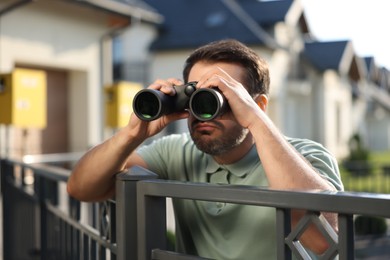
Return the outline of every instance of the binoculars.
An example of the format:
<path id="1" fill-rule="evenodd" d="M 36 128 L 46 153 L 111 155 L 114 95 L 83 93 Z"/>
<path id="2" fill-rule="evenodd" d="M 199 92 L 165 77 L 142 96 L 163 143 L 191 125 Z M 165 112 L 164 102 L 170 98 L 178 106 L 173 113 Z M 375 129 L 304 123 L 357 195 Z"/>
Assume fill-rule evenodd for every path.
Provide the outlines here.
<path id="1" fill-rule="evenodd" d="M 137 117 L 144 121 L 152 121 L 164 115 L 189 109 L 194 117 L 201 121 L 206 121 L 214 119 L 226 111 L 228 105 L 227 101 L 218 89 L 208 88 L 196 89 L 197 82 L 190 82 L 186 84 L 174 87 L 176 91 L 176 95 L 173 96 L 167 95 L 158 90 L 150 89 L 143 89 L 136 94 L 133 101 L 133 110 Z"/>

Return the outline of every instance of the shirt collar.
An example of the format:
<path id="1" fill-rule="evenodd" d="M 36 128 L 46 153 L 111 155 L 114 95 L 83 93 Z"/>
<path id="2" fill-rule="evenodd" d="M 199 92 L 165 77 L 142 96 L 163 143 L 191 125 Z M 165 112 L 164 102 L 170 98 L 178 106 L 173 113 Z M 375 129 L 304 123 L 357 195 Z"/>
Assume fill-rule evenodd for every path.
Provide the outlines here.
<path id="1" fill-rule="evenodd" d="M 245 176 L 249 171 L 259 160 L 257 152 L 255 145 L 253 145 L 246 155 L 238 161 L 236 163 L 230 164 L 219 164 L 214 160 L 212 156 L 208 155 L 208 160 L 206 168 L 206 173 L 211 174 L 215 173 L 217 170 L 221 168 L 226 170 L 234 175 L 238 177 L 245 177 Z"/>

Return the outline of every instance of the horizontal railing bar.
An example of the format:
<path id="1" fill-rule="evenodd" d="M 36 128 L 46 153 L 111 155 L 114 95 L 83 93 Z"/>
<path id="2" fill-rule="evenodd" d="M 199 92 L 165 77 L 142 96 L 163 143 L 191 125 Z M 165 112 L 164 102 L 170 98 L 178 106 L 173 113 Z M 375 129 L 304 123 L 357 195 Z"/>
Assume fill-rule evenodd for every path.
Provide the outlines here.
<path id="1" fill-rule="evenodd" d="M 44 177 L 51 180 L 59 181 L 63 182 L 67 182 L 68 179 L 71 173 L 71 170 L 66 169 L 54 166 L 52 166 L 44 164 L 36 164 L 38 165 L 30 166 L 32 165 L 28 165 L 25 167 L 33 170 L 35 175 Z"/>
<path id="2" fill-rule="evenodd" d="M 32 163 L 45 163 L 66 162 L 71 162 L 78 161 L 85 152 L 74 152 L 72 153 L 59 153 L 45 154 L 25 155 L 23 156 L 22 161 L 29 164 Z"/>
<path id="3" fill-rule="evenodd" d="M 50 202 L 46 201 L 45 203 L 48 211 L 49 211 L 58 217 L 62 220 L 66 222 L 70 225 L 76 228 L 83 233 L 90 237 L 96 242 L 104 247 L 108 249 L 112 252 L 116 254 L 117 252 L 116 243 L 111 243 L 106 240 L 102 238 L 97 230 L 87 225 L 81 223 L 71 218 L 66 214 L 50 203 Z"/>
<path id="4" fill-rule="evenodd" d="M 41 176 L 51 180 L 65 182 L 67 181 L 71 173 L 71 170 L 65 169 L 60 167 L 43 164 L 35 164 L 33 165 L 21 162 L 22 161 L 15 161 L 7 159 L 8 160 L 5 160 L 7 164 L 12 164 L 16 165 L 30 169 L 34 171 L 34 175 Z"/>
<path id="5" fill-rule="evenodd" d="M 201 183 L 194 183 L 174 181 L 158 180 L 146 180 L 138 182 L 140 195 L 144 195 L 210 201 L 217 201 L 231 203 L 273 207 L 278 208 L 303 209 L 315 211 L 336 212 L 346 214 L 356 214 L 380 216 L 390 218 L 390 194 L 379 194 L 340 192 L 312 191 L 297 191 L 273 190 L 262 187 L 229 185 L 220 185 Z"/>

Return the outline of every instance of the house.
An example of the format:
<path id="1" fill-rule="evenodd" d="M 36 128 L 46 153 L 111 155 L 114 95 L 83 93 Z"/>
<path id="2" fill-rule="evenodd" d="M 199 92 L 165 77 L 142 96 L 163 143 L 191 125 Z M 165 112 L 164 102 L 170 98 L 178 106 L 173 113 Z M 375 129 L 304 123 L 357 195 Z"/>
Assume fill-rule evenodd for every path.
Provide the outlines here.
<path id="1" fill-rule="evenodd" d="M 47 101 L 47 123 L 45 128 L 16 127 L 12 125 L 4 124 L 0 125 L 1 154 L 9 156 L 21 156 L 27 154 L 58 153 L 78 151 L 83 151 L 103 140 L 103 86 L 112 83 L 112 38 L 135 23 L 148 25 L 153 27 L 162 21 L 162 17 L 155 10 L 143 3 L 134 3 L 130 4 L 108 0 L 41 0 L 35 1 L 29 0 L 2 0 L 0 4 L 0 74 L 12 74 L 15 70 L 20 68 L 44 71 L 46 75 Z M 0 113 L 9 113 L 12 108 L 6 108 Z"/>
<path id="2" fill-rule="evenodd" d="M 386 68 L 380 67 L 377 65 L 373 57 L 365 57 L 364 61 L 366 66 L 368 86 L 366 90 L 367 101 L 366 126 L 366 146 L 371 149 L 377 151 L 384 151 L 389 150 L 390 146 L 390 73 Z"/>
<path id="3" fill-rule="evenodd" d="M 247 44 L 269 62 L 271 77 L 271 88 L 268 114 L 285 135 L 312 139 L 321 142 L 339 158 L 345 157 L 349 152 L 348 141 L 355 131 L 363 131 L 365 123 L 365 97 L 359 92 L 366 87 L 366 73 L 364 62 L 356 54 L 350 41 L 328 42 L 317 42 L 310 32 L 305 16 L 303 6 L 299 0 L 267 1 L 243 0 L 244 1 L 170 0 L 162 2 L 157 0 L 146 0 L 146 2 L 164 16 L 164 22 L 158 25 L 158 33 L 151 43 L 148 58 L 148 78 L 143 82 L 145 86 L 154 79 L 159 78 L 176 77 L 180 78 L 184 60 L 193 49 L 210 41 L 227 38 L 234 38 Z M 186 124 L 180 123 L 169 131 L 186 131 Z M 132 74 L 122 75 L 128 80 L 136 79 Z M 123 42 L 130 42 L 122 37 Z"/>
<path id="4" fill-rule="evenodd" d="M 308 81 L 312 83 L 313 87 L 313 93 L 311 100 L 316 103 L 316 107 L 320 108 L 311 115 L 313 125 L 311 125 L 312 135 L 315 139 L 326 145 L 330 149 L 341 157 L 347 156 L 349 152 L 348 142 L 353 134 L 365 130 L 365 110 L 366 106 L 365 97 L 362 91 L 366 86 L 365 78 L 366 72 L 364 64 L 361 58 L 356 55 L 352 43 L 346 39 L 341 41 L 323 42 L 306 42 L 305 47 L 302 53 L 302 61 L 310 65 L 305 69 Z"/>

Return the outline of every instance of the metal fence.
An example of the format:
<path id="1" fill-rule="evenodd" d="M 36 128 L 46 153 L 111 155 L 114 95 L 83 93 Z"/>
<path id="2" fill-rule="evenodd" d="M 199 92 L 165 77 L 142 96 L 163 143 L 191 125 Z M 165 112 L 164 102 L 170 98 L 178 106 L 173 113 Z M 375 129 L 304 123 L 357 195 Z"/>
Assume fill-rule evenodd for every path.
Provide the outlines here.
<path id="1" fill-rule="evenodd" d="M 304 260 L 309 257 L 297 242 L 299 235 L 313 222 L 327 238 L 330 246 L 321 259 L 332 259 L 337 256 L 341 259 L 355 259 L 354 238 L 354 216 L 361 215 L 390 218 L 390 195 L 380 194 L 336 192 L 307 192 L 277 191 L 258 187 L 203 184 L 157 180 L 154 174 L 140 168 L 135 168 L 117 175 L 115 200 L 102 203 L 83 203 L 70 198 L 66 193 L 65 187 L 70 171 L 47 165 L 29 164 L 8 160 L 1 160 L 1 167 L 3 203 L 3 227 L 4 237 L 3 241 L 4 259 L 122 259 L 205 259 L 200 257 L 184 255 L 167 250 L 166 227 L 166 197 L 172 198 L 211 201 L 270 207 L 276 208 L 277 234 L 277 249 L 278 259 L 291 259 L 293 255 Z M 337 236 L 321 218 L 319 212 L 337 212 L 339 232 Z M 291 230 L 290 210 L 296 208 L 307 210 L 307 215 Z"/>

